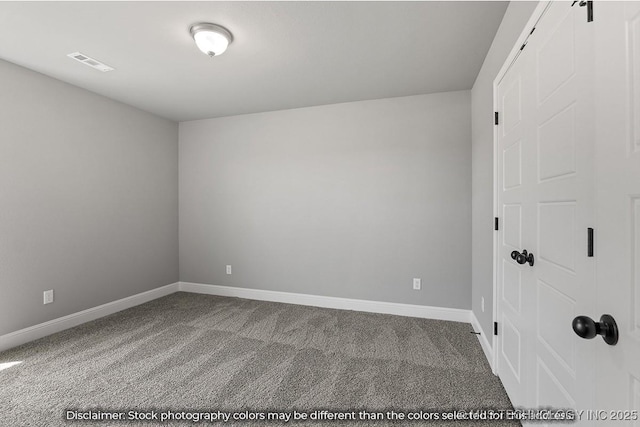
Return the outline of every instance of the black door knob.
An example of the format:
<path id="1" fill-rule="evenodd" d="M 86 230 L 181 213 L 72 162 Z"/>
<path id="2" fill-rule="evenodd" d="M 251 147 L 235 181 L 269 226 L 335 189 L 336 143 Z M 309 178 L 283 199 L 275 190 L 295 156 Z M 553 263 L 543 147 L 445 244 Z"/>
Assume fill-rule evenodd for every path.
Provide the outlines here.
<path id="1" fill-rule="evenodd" d="M 597 335 L 601 335 L 606 343 L 610 345 L 614 345 L 617 343 L 619 335 L 617 325 L 613 317 L 609 315 L 605 314 L 600 317 L 600 322 L 596 322 L 588 316 L 578 316 L 572 321 L 572 326 L 575 333 L 582 338 L 591 339 Z"/>
<path id="2" fill-rule="evenodd" d="M 517 263 L 522 264 L 529 263 L 530 267 L 534 265 L 534 256 L 532 253 L 528 253 L 526 249 L 521 253 L 517 251 L 512 251 L 511 256 Z"/>

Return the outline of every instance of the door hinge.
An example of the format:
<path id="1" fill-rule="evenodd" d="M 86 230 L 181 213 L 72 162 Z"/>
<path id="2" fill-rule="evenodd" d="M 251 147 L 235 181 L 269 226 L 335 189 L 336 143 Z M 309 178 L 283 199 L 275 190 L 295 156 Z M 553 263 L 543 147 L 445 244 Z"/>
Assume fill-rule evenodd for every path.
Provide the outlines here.
<path id="1" fill-rule="evenodd" d="M 494 124 L 497 125 L 499 124 L 499 114 L 498 112 L 494 112 Z"/>
<path id="2" fill-rule="evenodd" d="M 587 22 L 593 22 L 594 18 L 593 17 L 593 1 L 587 1 L 583 0 L 579 1 L 577 0 L 572 3 L 572 8 L 577 2 L 581 8 L 582 7 L 586 6 L 587 8 Z"/>
<path id="3" fill-rule="evenodd" d="M 524 42 L 520 48 L 520 52 L 521 51 L 526 47 L 527 43 L 525 40 L 525 44 Z"/>
<path id="4" fill-rule="evenodd" d="M 500 218 L 496 217 L 494 219 L 494 230 L 499 230 L 499 219 Z"/>
<path id="5" fill-rule="evenodd" d="M 593 257 L 594 255 L 594 229 L 592 228 L 587 228 L 587 256 L 589 257 Z"/>
<path id="6" fill-rule="evenodd" d="M 497 336 L 498 334 L 498 322 L 494 322 L 494 335 Z"/>

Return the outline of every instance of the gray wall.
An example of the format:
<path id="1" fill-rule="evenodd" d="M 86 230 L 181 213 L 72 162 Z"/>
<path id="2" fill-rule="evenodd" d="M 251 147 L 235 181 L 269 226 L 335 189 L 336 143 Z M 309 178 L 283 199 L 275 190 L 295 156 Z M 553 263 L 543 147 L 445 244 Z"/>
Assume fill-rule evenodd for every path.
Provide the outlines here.
<path id="1" fill-rule="evenodd" d="M 349 103 L 180 123 L 180 277 L 182 281 L 362 299 L 469 309 L 471 298 L 471 226 L 470 91 L 456 92 Z M 412 291 L 413 277 L 423 278 L 422 291 Z M 225 264 L 233 265 L 233 275 L 225 275 Z"/>
<path id="2" fill-rule="evenodd" d="M 177 124 L 9 63 L 0 61 L 0 247 L 0 335 L 178 281 L 178 205 Z M 43 290 L 55 289 L 55 303 L 44 306 L 42 302 Z"/>
<path id="3" fill-rule="evenodd" d="M 472 309 L 485 333 L 492 331 L 493 291 L 493 127 L 493 82 L 538 2 L 511 2 L 505 14 L 473 87 L 472 92 L 472 192 L 473 227 L 472 242 L 473 253 L 472 260 L 473 293 L 472 300 Z M 485 312 L 481 310 L 481 297 L 485 298 Z"/>

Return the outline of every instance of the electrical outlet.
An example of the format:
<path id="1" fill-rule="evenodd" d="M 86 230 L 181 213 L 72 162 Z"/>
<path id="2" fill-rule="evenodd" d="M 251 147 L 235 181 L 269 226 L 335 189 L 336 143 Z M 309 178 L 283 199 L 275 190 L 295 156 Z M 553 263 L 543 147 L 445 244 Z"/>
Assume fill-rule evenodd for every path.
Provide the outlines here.
<path id="1" fill-rule="evenodd" d="M 226 273 L 227 275 L 231 275 L 232 273 L 232 266 L 230 265 L 226 265 Z"/>
<path id="2" fill-rule="evenodd" d="M 484 312 L 485 312 L 485 301 L 483 296 L 481 299 L 481 311 Z"/>
<path id="3" fill-rule="evenodd" d="M 413 289 L 416 290 L 420 290 L 421 288 L 421 279 L 419 278 L 414 278 L 413 281 Z"/>
<path id="4" fill-rule="evenodd" d="M 54 291 L 52 290 L 48 290 L 43 292 L 43 304 L 49 304 L 53 302 L 54 298 Z"/>

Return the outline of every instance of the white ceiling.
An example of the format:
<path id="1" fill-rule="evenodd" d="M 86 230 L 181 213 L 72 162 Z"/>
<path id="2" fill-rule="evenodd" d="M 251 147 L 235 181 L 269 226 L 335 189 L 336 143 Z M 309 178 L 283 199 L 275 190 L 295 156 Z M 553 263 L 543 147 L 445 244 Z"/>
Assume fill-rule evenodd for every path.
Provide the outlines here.
<path id="1" fill-rule="evenodd" d="M 361 100 L 471 89 L 507 6 L 506 2 L 188 2 L 181 1 L 112 2 L 0 2 L 0 58 L 173 120 L 181 121 Z M 188 30 L 196 22 L 212 22 L 228 28 L 235 38 L 225 55 L 209 58 L 197 49 Z M 77 51 L 110 65 L 115 71 L 102 73 L 65 56 Z"/>

